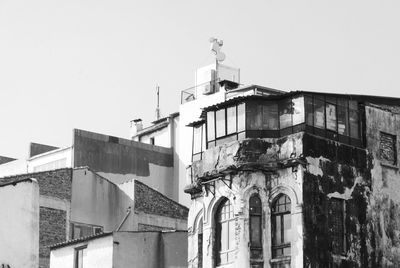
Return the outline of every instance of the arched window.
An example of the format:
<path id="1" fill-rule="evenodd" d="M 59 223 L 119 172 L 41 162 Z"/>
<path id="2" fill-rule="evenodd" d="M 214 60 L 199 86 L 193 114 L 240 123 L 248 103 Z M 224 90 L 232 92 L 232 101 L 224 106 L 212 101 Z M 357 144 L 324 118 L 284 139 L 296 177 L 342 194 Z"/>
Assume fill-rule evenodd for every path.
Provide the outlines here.
<path id="1" fill-rule="evenodd" d="M 290 256 L 291 252 L 290 238 L 291 220 L 291 202 L 288 196 L 284 195 L 280 195 L 274 202 L 272 206 L 271 222 L 272 230 L 272 257 L 277 258 L 285 256 Z"/>
<path id="2" fill-rule="evenodd" d="M 263 265 L 262 234 L 262 206 L 261 201 L 257 193 L 251 196 L 249 203 L 249 215 L 250 223 L 249 227 L 250 239 L 250 253 L 251 267 L 253 268 L 262 267 Z"/>
<path id="3" fill-rule="evenodd" d="M 202 268 L 203 252 L 203 221 L 202 217 L 199 221 L 198 228 L 198 263 L 198 268 Z"/>
<path id="4" fill-rule="evenodd" d="M 218 266 L 233 262 L 234 258 L 235 240 L 235 225 L 233 207 L 231 203 L 228 199 L 223 200 L 217 210 L 215 216 L 215 241 L 214 246 L 215 262 L 216 266 Z"/>

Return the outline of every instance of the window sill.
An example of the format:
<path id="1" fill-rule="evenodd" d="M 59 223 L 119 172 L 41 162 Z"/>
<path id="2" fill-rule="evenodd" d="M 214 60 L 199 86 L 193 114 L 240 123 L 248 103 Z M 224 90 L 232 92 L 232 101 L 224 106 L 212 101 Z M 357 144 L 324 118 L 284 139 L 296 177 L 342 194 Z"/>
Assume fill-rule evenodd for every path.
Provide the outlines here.
<path id="1" fill-rule="evenodd" d="M 395 165 L 390 164 L 381 162 L 381 166 L 388 168 L 395 169 L 395 170 L 399 170 L 399 167 Z"/>
<path id="2" fill-rule="evenodd" d="M 277 257 L 270 260 L 270 264 L 271 263 L 286 262 L 291 260 L 291 257 L 289 256 L 284 256 L 280 257 Z"/>

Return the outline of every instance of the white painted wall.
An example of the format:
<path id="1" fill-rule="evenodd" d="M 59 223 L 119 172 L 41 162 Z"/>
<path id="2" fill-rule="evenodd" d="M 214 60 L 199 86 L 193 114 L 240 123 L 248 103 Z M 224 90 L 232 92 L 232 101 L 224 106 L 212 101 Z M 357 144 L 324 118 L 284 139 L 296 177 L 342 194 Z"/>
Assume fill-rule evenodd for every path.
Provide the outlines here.
<path id="1" fill-rule="evenodd" d="M 13 185 L 9 185 L 0 187 L 0 251 L 0 266 L 3 264 L 15 268 L 38 267 L 39 263 L 39 187 L 36 180 L 32 179 L 31 180 L 20 182 Z"/>
<path id="2" fill-rule="evenodd" d="M 5 163 L 0 165 L 0 177 L 11 176 L 11 175 L 22 174 L 27 173 L 28 167 L 27 161 L 24 159 L 18 159 L 13 161 Z"/>
<path id="3" fill-rule="evenodd" d="M 27 160 L 28 164 L 28 172 L 36 172 L 48 170 L 52 170 L 60 168 L 68 167 L 72 167 L 72 147 L 58 149 L 38 155 L 32 157 Z"/>
<path id="4" fill-rule="evenodd" d="M 52 250 L 50 254 L 50 268 L 74 268 L 74 258 L 75 248 L 87 245 L 86 253 L 83 259 L 83 267 L 94 268 L 113 268 L 113 238 L 112 234 L 108 235 L 108 236 L 90 240 L 85 242 L 75 244 Z"/>

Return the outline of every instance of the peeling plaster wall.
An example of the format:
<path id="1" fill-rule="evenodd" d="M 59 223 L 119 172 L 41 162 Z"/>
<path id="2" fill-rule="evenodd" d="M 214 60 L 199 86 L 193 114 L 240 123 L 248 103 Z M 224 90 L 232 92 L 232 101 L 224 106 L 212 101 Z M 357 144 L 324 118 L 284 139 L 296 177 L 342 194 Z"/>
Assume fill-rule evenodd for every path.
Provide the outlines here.
<path id="1" fill-rule="evenodd" d="M 307 160 L 307 166 L 304 176 L 303 194 L 304 224 L 304 267 L 329 267 L 334 264 L 338 267 L 367 267 L 368 262 L 366 252 L 367 244 L 367 230 L 366 211 L 371 182 L 367 166 L 367 153 L 365 149 L 353 147 L 311 135 L 304 135 L 304 154 Z M 345 203 L 344 225 L 346 245 L 342 254 L 336 254 L 333 250 L 332 245 L 333 235 L 329 220 L 332 216 L 329 205 L 332 198 L 337 198 Z"/>
<path id="2" fill-rule="evenodd" d="M 400 267 L 400 177 L 399 168 L 400 146 L 400 115 L 392 113 L 388 111 L 370 106 L 366 106 L 366 130 L 367 147 L 370 154 L 370 162 L 372 185 L 372 192 L 370 196 L 370 201 L 368 205 L 368 218 L 369 244 L 368 251 L 371 267 Z M 380 132 L 384 132 L 396 136 L 396 141 L 397 163 L 394 165 L 385 164 L 380 157 Z"/>
<path id="3" fill-rule="evenodd" d="M 213 245 L 214 241 L 214 215 L 222 197 L 228 198 L 233 203 L 235 218 L 235 238 L 236 246 L 234 263 L 223 267 L 250 267 L 249 236 L 249 198 L 254 193 L 258 193 L 262 201 L 262 231 L 264 267 L 270 267 L 271 253 L 271 228 L 270 219 L 271 215 L 270 206 L 271 202 L 281 193 L 288 195 L 291 200 L 292 227 L 291 232 L 291 267 L 302 267 L 303 261 L 302 189 L 304 171 L 302 165 L 296 164 L 291 167 L 279 167 L 277 163 L 301 155 L 303 150 L 302 133 L 298 133 L 279 139 L 249 139 L 242 141 L 235 141 L 206 151 L 203 160 L 193 163 L 193 175 L 201 180 L 207 179 L 220 172 L 226 172 L 230 170 L 230 174 L 225 175 L 225 180 L 233 179 L 231 188 L 220 180 L 215 183 L 215 195 L 203 186 L 202 193 L 195 195 L 190 207 L 188 223 L 188 259 L 189 267 L 198 267 L 197 244 L 199 219 L 203 217 L 203 267 L 214 267 Z"/>

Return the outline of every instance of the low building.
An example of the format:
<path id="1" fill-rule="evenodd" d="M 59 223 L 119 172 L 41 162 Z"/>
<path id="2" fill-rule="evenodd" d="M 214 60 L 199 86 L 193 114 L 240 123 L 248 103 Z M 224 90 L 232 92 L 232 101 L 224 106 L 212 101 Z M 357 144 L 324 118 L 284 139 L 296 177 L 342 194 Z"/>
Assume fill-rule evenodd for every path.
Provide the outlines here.
<path id="1" fill-rule="evenodd" d="M 89 236 L 104 232 L 112 232 L 118 230 L 125 231 L 154 230 L 187 230 L 188 209 L 141 182 L 134 180 L 119 186 L 86 167 L 80 168 L 67 168 L 19 175 L 0 178 L 0 182 L 12 184 L 19 181 L 34 177 L 37 181 L 39 190 L 33 200 L 26 200 L 26 203 L 32 202 L 31 206 L 38 202 L 38 214 L 33 221 L 37 221 L 37 233 L 38 239 L 37 244 L 38 252 L 31 252 L 30 255 L 36 255 L 39 262 L 39 267 L 49 267 L 49 245 L 85 236 Z M 4 197 L 4 201 L 0 203 L 0 213 L 11 214 L 22 209 L 13 199 Z M 6 222 L 2 222 L 0 230 L 6 230 Z M 17 239 L 13 245 L 18 246 Z M 10 249 L 15 247 L 9 245 Z"/>
<path id="2" fill-rule="evenodd" d="M 27 178 L 12 182 L 0 184 L 0 202 L 2 209 L 0 209 L 1 228 L 0 229 L 0 267 L 38 267 L 39 263 L 38 252 L 39 254 L 39 187 L 37 181 L 33 179 Z"/>
<path id="3" fill-rule="evenodd" d="M 51 246 L 50 268 L 79 268 L 83 267 L 92 268 L 124 268 L 128 267 L 147 268 L 180 268 L 187 267 L 187 231 L 153 231 L 139 232 L 117 232 L 105 233 L 73 240 Z"/>

